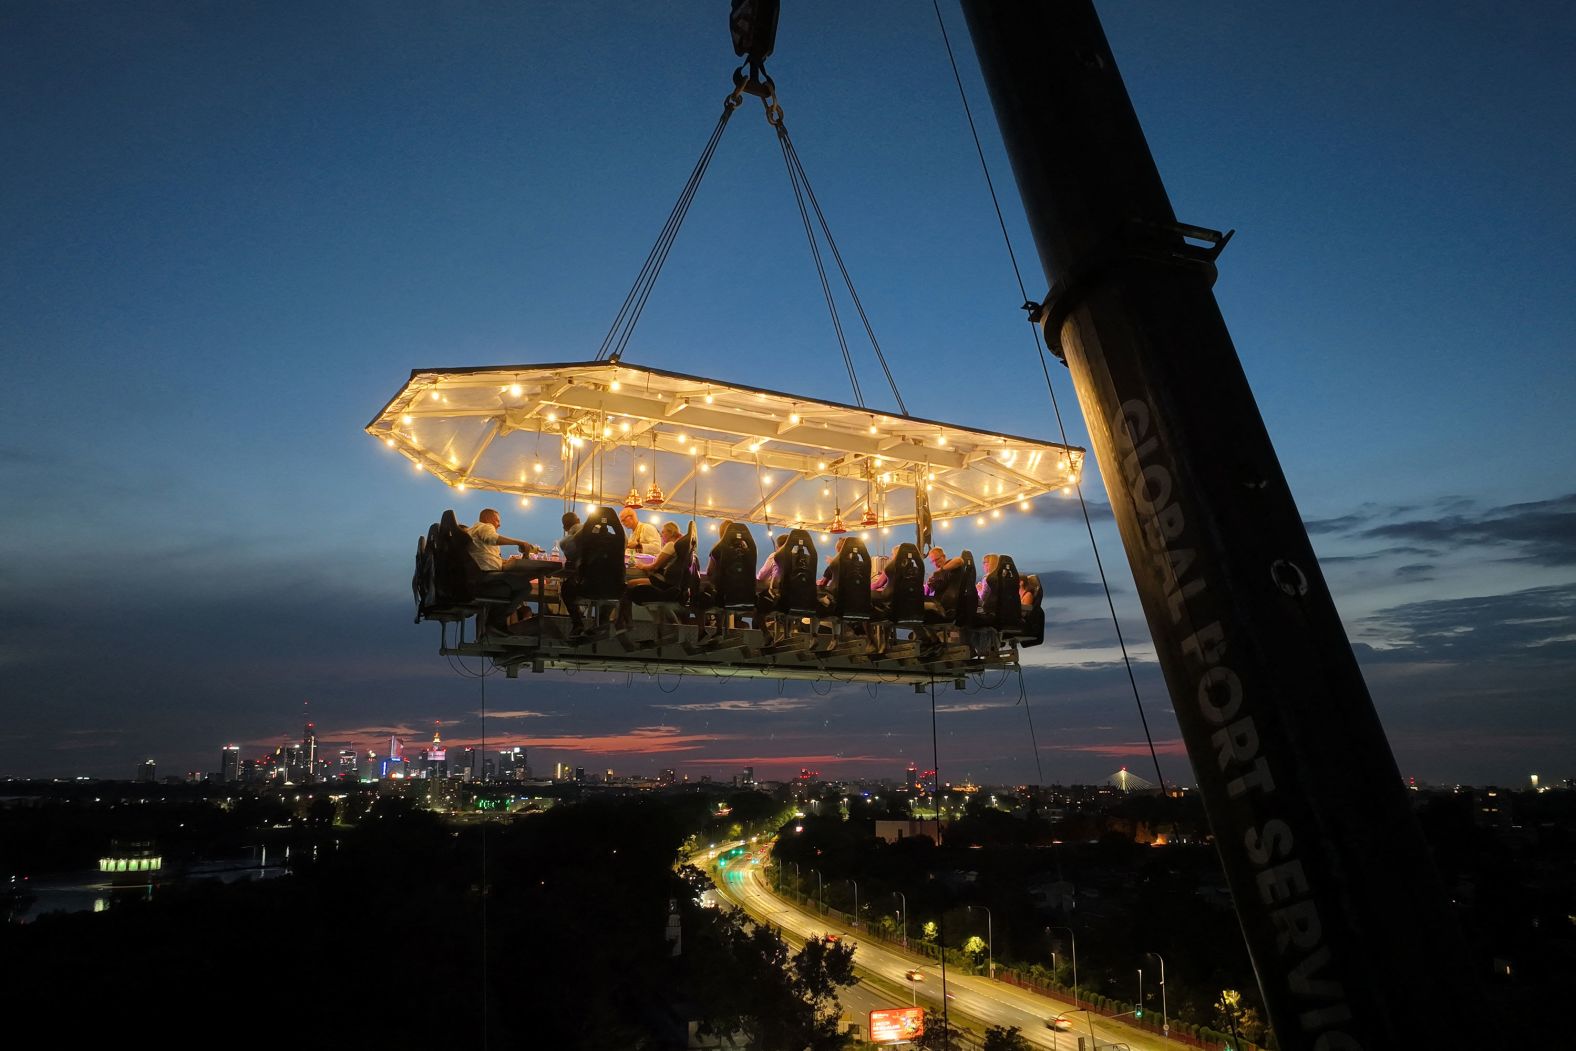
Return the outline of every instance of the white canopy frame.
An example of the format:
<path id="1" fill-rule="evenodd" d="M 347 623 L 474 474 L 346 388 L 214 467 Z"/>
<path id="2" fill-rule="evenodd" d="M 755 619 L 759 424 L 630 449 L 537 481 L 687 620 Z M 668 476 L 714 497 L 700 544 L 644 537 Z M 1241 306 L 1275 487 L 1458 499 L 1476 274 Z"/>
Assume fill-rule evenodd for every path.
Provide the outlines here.
<path id="1" fill-rule="evenodd" d="M 1084 448 L 987 431 L 613 361 L 586 362 L 417 370 L 364 430 L 450 486 L 586 504 L 622 505 L 631 478 L 644 502 L 652 483 L 662 486 L 665 506 L 710 518 L 826 532 L 839 512 L 851 530 L 859 528 L 859 515 L 873 504 L 882 528 L 916 521 L 914 491 L 925 487 L 933 520 L 1000 514 L 1005 508 L 1031 509 L 1033 500 L 1074 485 L 1084 465 Z"/>

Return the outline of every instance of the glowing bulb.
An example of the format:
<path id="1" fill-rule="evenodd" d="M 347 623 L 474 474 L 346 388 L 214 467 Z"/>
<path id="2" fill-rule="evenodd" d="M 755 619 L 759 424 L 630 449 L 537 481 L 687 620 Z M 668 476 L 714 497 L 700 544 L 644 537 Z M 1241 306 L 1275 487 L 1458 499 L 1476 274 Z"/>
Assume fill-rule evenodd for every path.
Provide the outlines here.
<path id="1" fill-rule="evenodd" d="M 952 525 L 952 521 L 949 519 L 941 521 L 941 527 L 944 529 L 950 529 Z"/>
<path id="2" fill-rule="evenodd" d="M 549 411 L 546 415 L 546 419 L 550 422 L 556 422 L 559 418 L 557 412 Z"/>
<path id="3" fill-rule="evenodd" d="M 770 514 L 773 509 L 771 504 L 767 504 L 764 508 L 765 513 Z"/>
<path id="4" fill-rule="evenodd" d="M 518 397 L 522 394 L 522 387 L 517 383 L 511 385 L 509 388 L 509 392 L 511 396 Z"/>
<path id="5" fill-rule="evenodd" d="M 1001 512 L 999 508 L 991 510 L 991 517 L 995 518 L 999 518 L 1001 516 Z"/>
<path id="6" fill-rule="evenodd" d="M 604 426 L 602 433 L 603 437 L 610 437 L 613 429 L 609 426 Z"/>
<path id="7" fill-rule="evenodd" d="M 878 434 L 878 428 L 873 422 L 868 429 L 869 434 L 874 435 Z"/>
<path id="8" fill-rule="evenodd" d="M 790 413 L 789 420 L 791 424 L 797 425 L 800 423 L 801 419 L 800 415 L 796 412 Z"/>
<path id="9" fill-rule="evenodd" d="M 985 526 L 986 520 L 984 516 L 978 516 L 975 521 L 976 526 L 981 527 Z"/>
<path id="10" fill-rule="evenodd" d="M 688 444 L 688 439 L 687 435 L 681 433 L 678 437 L 678 443 L 682 446 Z"/>
<path id="11" fill-rule="evenodd" d="M 820 540 L 823 544 L 825 543 L 829 543 L 831 539 L 829 535 L 824 533 L 820 535 Z"/>
<path id="12" fill-rule="evenodd" d="M 939 435 L 937 438 L 937 443 L 938 447 L 945 447 L 947 443 L 947 438 L 943 435 Z"/>
<path id="13" fill-rule="evenodd" d="M 412 464 L 414 470 L 418 472 L 423 471 L 423 465 L 417 461 Z"/>
<path id="14" fill-rule="evenodd" d="M 711 464 L 702 462 L 700 469 L 703 473 L 711 471 Z"/>
<path id="15" fill-rule="evenodd" d="M 706 404 L 712 404 L 714 400 L 713 395 L 707 392 L 703 399 Z"/>
<path id="16" fill-rule="evenodd" d="M 534 472 L 538 474 L 542 473 L 544 470 L 544 465 L 540 461 L 536 461 L 533 467 Z"/>
<path id="17" fill-rule="evenodd" d="M 762 475 L 762 480 L 764 484 L 769 485 L 772 483 L 773 477 L 770 473 Z"/>
<path id="18" fill-rule="evenodd" d="M 710 526 L 710 532 L 716 533 L 720 531 L 720 524 L 716 523 L 712 523 Z"/>
<path id="19" fill-rule="evenodd" d="M 621 384 L 619 380 L 615 380 L 610 383 L 610 390 L 613 392 L 618 392 L 621 388 Z"/>
<path id="20" fill-rule="evenodd" d="M 459 482 L 456 487 L 458 491 L 466 491 L 467 487 L 466 483 L 463 482 Z"/>
<path id="21" fill-rule="evenodd" d="M 393 438 L 385 438 L 385 442 L 386 446 L 391 447 L 395 446 L 395 442 Z"/>
<path id="22" fill-rule="evenodd" d="M 818 470 L 824 471 L 827 467 L 827 463 L 824 461 L 819 461 L 817 465 Z"/>
<path id="23" fill-rule="evenodd" d="M 861 541 L 869 541 L 869 532 L 862 532 L 858 535 Z"/>
<path id="24" fill-rule="evenodd" d="M 880 532 L 884 535 L 889 535 L 891 531 L 890 527 L 883 527 Z"/>
<path id="25" fill-rule="evenodd" d="M 520 507 L 530 507 L 530 498 L 523 496 L 520 499 Z"/>
<path id="26" fill-rule="evenodd" d="M 699 443 L 691 447 L 690 451 L 692 455 L 699 456 L 703 451 Z"/>
<path id="27" fill-rule="evenodd" d="M 457 457 L 451 455 L 449 459 L 449 463 L 451 467 L 458 467 L 459 461 Z"/>
<path id="28" fill-rule="evenodd" d="M 413 422 L 413 417 L 409 415 L 403 415 L 401 419 L 402 423 L 408 425 Z"/>
<path id="29" fill-rule="evenodd" d="M 643 474 L 646 473 L 647 469 L 646 465 L 642 462 L 638 467 L 638 472 Z"/>
<path id="30" fill-rule="evenodd" d="M 430 396 L 432 400 L 439 400 L 441 396 L 438 390 L 435 389 L 431 391 Z"/>
<path id="31" fill-rule="evenodd" d="M 1019 503 L 1020 510 L 1027 512 L 1031 509 L 1031 504 L 1028 500 L 1024 500 Z"/>
<path id="32" fill-rule="evenodd" d="M 829 487 L 823 487 L 823 496 L 829 496 L 831 491 Z"/>
<path id="33" fill-rule="evenodd" d="M 631 429 L 631 425 L 627 420 L 620 423 L 620 430 L 624 433 L 629 433 Z"/>

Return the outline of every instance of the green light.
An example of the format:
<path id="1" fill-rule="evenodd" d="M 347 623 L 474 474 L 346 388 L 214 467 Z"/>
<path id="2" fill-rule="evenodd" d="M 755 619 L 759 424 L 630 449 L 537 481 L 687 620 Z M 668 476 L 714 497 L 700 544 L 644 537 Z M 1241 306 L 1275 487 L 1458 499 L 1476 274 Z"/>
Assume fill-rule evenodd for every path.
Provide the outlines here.
<path id="1" fill-rule="evenodd" d="M 1134 1010 L 1135 1018 L 1142 1018 L 1144 1013 L 1142 1008 L 1140 1007 Z"/>

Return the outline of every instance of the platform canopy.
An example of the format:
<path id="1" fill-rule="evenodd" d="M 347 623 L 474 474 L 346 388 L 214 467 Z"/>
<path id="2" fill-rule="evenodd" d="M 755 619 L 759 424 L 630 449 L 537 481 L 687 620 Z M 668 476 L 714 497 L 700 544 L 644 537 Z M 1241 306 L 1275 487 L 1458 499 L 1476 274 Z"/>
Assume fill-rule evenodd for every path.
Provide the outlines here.
<path id="1" fill-rule="evenodd" d="M 642 506 L 667 508 L 662 512 L 827 532 L 839 516 L 850 530 L 915 522 L 916 486 L 923 487 L 934 520 L 1028 510 L 1035 499 L 1070 485 L 1083 467 L 1084 449 L 618 362 L 590 362 L 416 370 L 365 430 L 450 486 L 581 504 L 626 505 L 633 489 Z"/>

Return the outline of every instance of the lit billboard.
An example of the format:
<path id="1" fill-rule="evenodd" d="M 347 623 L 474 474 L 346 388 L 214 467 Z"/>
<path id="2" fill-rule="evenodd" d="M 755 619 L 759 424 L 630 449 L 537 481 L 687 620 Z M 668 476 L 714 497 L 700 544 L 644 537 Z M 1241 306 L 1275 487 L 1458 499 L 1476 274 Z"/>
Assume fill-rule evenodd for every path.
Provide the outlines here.
<path id="1" fill-rule="evenodd" d="M 869 1027 L 869 1039 L 873 1042 L 895 1042 L 914 1039 L 923 1034 L 925 1009 L 917 1007 L 872 1010 L 870 1014 Z"/>

